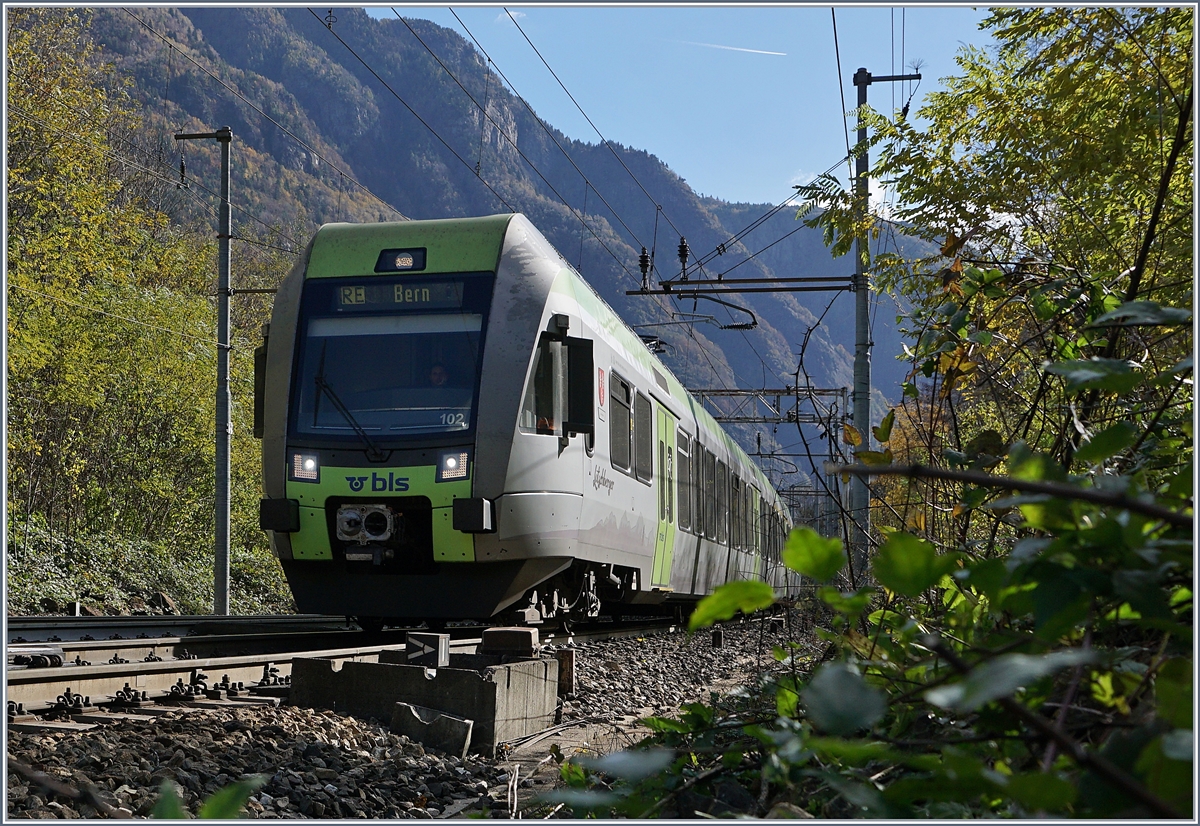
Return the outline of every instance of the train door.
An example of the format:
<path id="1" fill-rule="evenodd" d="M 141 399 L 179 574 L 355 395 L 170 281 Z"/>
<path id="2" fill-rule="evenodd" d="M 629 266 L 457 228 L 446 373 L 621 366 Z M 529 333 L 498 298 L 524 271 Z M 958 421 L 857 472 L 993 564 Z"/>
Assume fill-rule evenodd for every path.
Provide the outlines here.
<path id="1" fill-rule="evenodd" d="M 652 586 L 665 588 L 670 586 L 675 535 L 675 449 L 677 420 L 671 412 L 661 405 L 657 405 L 656 435 L 659 472 L 655 481 L 658 505 L 658 522 L 652 579 Z"/>

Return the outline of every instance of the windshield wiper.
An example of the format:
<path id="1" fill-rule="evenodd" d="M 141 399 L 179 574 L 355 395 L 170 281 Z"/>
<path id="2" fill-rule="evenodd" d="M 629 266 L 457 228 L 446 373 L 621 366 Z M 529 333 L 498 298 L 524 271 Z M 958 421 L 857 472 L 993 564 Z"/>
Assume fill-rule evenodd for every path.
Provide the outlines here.
<path id="1" fill-rule="evenodd" d="M 324 378 L 324 366 L 327 343 L 323 346 L 318 371 L 315 377 L 315 385 L 317 389 L 317 397 L 314 404 L 314 426 L 316 417 L 316 411 L 319 406 L 320 396 L 323 391 L 328 396 L 335 408 L 352 427 L 365 445 L 367 457 L 370 461 L 381 462 L 385 460 L 388 454 L 377 446 Z"/>

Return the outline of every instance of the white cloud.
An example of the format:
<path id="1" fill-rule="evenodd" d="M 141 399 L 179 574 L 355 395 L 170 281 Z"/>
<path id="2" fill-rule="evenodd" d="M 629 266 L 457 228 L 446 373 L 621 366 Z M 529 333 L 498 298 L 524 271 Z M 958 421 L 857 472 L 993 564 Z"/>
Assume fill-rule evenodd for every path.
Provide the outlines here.
<path id="1" fill-rule="evenodd" d="M 817 178 L 817 173 L 808 172 L 801 169 L 796 171 L 787 181 L 789 189 L 796 186 L 801 186 L 809 184 Z"/>
<path id="2" fill-rule="evenodd" d="M 779 56 L 786 56 L 786 53 L 773 51 L 745 48 L 715 44 L 685 41 L 674 41 L 682 44 L 749 53 Z"/>
<path id="3" fill-rule="evenodd" d="M 528 15 L 519 11 L 509 11 L 500 13 L 494 22 L 502 24 L 512 22 L 513 19 L 519 19 L 524 18 Z"/>

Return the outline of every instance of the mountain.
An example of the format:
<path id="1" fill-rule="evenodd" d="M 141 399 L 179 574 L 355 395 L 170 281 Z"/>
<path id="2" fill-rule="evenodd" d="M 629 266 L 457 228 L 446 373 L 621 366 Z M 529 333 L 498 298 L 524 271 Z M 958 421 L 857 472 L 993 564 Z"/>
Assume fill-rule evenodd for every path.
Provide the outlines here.
<path id="1" fill-rule="evenodd" d="M 748 321 L 747 313 L 711 302 L 625 295 L 641 283 L 637 259 L 643 245 L 654 251 L 655 277 L 677 277 L 680 233 L 696 258 L 709 258 L 699 278 L 732 270 L 730 278 L 849 275 L 851 259 L 832 260 L 817 231 L 801 227 L 792 205 L 779 210 L 737 242 L 730 239 L 773 209 L 771 204 L 732 204 L 696 194 L 664 161 L 641 149 L 573 140 L 542 120 L 504 85 L 475 47 L 456 32 L 424 20 L 372 19 L 360 9 L 340 8 L 332 27 L 306 8 L 166 8 L 94 9 L 92 32 L 120 73 L 129 77 L 145 119 L 138 151 L 173 181 L 183 151 L 189 190 L 164 187 L 161 207 L 179 219 L 210 220 L 211 200 L 203 204 L 203 190 L 216 190 L 218 155 L 213 142 L 189 141 L 183 148 L 170 138 L 174 131 L 203 132 L 227 125 L 233 129 L 234 237 L 272 238 L 295 249 L 323 222 L 480 215 L 513 210 L 525 213 L 628 323 L 662 339 L 667 363 L 688 387 L 760 387 L 796 383 L 798 349 L 807 336 L 803 370 L 817 387 L 850 387 L 853 356 L 853 299 L 849 293 L 748 293 L 727 299 L 754 314 L 756 329 L 724 330 L 718 325 Z M 879 307 L 875 355 L 877 419 L 899 393 L 894 308 Z M 739 426 L 735 435 L 751 450 L 760 432 L 764 450 L 796 441 L 789 429 L 774 436 L 770 426 Z"/>

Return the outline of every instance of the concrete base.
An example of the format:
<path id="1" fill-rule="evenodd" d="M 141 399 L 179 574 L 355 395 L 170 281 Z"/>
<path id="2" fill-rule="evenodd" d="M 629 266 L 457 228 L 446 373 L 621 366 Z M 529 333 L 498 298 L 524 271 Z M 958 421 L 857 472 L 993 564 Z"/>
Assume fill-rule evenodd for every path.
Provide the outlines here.
<path id="1" fill-rule="evenodd" d="M 558 685 L 559 665 L 556 660 L 526 660 L 497 664 L 498 657 L 451 654 L 449 668 L 429 668 L 406 664 L 404 651 L 383 651 L 378 662 L 345 662 L 339 671 L 331 660 L 298 658 L 293 660 L 290 702 L 295 705 L 329 709 L 388 722 L 393 719 L 397 702 L 434 709 L 473 722 L 471 750 L 492 755 L 499 743 L 540 732 L 554 723 Z"/>
<path id="2" fill-rule="evenodd" d="M 397 701 L 390 726 L 391 730 L 398 734 L 402 734 L 427 746 L 464 758 L 467 754 L 472 738 L 473 721 L 433 709 Z"/>

